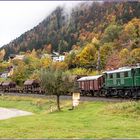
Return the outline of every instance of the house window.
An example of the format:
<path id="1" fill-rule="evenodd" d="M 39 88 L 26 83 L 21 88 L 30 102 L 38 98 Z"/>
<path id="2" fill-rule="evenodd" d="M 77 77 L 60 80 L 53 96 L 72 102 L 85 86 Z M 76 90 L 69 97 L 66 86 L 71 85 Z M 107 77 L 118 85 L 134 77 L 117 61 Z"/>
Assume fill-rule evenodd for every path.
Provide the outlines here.
<path id="1" fill-rule="evenodd" d="M 117 78 L 120 78 L 120 73 L 115 74 L 117 75 Z"/>
<path id="2" fill-rule="evenodd" d="M 128 77 L 128 72 L 124 72 L 124 77 Z"/>

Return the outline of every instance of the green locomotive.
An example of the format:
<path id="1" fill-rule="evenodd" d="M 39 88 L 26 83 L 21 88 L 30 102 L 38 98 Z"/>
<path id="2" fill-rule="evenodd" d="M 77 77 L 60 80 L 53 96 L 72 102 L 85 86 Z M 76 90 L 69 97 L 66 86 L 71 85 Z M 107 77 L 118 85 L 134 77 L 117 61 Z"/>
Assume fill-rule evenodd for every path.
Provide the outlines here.
<path id="1" fill-rule="evenodd" d="M 104 72 L 105 81 L 104 85 L 105 93 L 106 96 L 113 96 L 126 97 L 130 97 L 137 98 L 139 96 L 140 92 L 140 66 L 136 66 L 138 67 L 128 67 L 120 68 L 116 70 L 108 71 Z"/>

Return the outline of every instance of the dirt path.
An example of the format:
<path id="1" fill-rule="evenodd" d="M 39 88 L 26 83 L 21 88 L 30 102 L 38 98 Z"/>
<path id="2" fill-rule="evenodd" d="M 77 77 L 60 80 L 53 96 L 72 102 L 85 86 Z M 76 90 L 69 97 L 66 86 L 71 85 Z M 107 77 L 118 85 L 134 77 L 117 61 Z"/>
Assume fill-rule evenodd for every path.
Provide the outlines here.
<path id="1" fill-rule="evenodd" d="M 0 107 L 0 120 L 2 120 L 11 118 L 21 116 L 31 115 L 34 113 L 29 112 L 16 109 L 10 108 L 11 109 L 5 108 Z"/>

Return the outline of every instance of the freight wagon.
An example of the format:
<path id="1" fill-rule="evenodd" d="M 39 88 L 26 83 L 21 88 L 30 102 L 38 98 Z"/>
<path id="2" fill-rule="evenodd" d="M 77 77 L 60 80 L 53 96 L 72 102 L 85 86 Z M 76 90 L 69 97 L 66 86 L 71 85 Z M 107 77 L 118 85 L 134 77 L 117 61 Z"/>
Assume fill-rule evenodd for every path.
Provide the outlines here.
<path id="1" fill-rule="evenodd" d="M 103 87 L 104 82 L 104 78 L 103 75 L 98 75 L 96 76 L 89 76 L 83 77 L 77 80 L 79 84 L 79 87 L 81 91 L 82 96 L 83 95 L 89 95 L 87 94 L 94 96 L 99 96 L 103 93 L 101 92 Z"/>

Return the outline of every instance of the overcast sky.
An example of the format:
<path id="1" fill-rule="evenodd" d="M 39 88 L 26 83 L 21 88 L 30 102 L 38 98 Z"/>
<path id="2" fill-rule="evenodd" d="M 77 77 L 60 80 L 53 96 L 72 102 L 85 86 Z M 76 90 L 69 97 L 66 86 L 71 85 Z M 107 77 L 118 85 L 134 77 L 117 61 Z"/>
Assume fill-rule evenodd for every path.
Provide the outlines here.
<path id="1" fill-rule="evenodd" d="M 33 28 L 35 26 L 51 13 L 58 5 L 64 5 L 68 8 L 70 8 L 74 6 L 80 2 L 72 1 L 0 1 L 0 47 L 8 43 L 28 30 Z"/>

